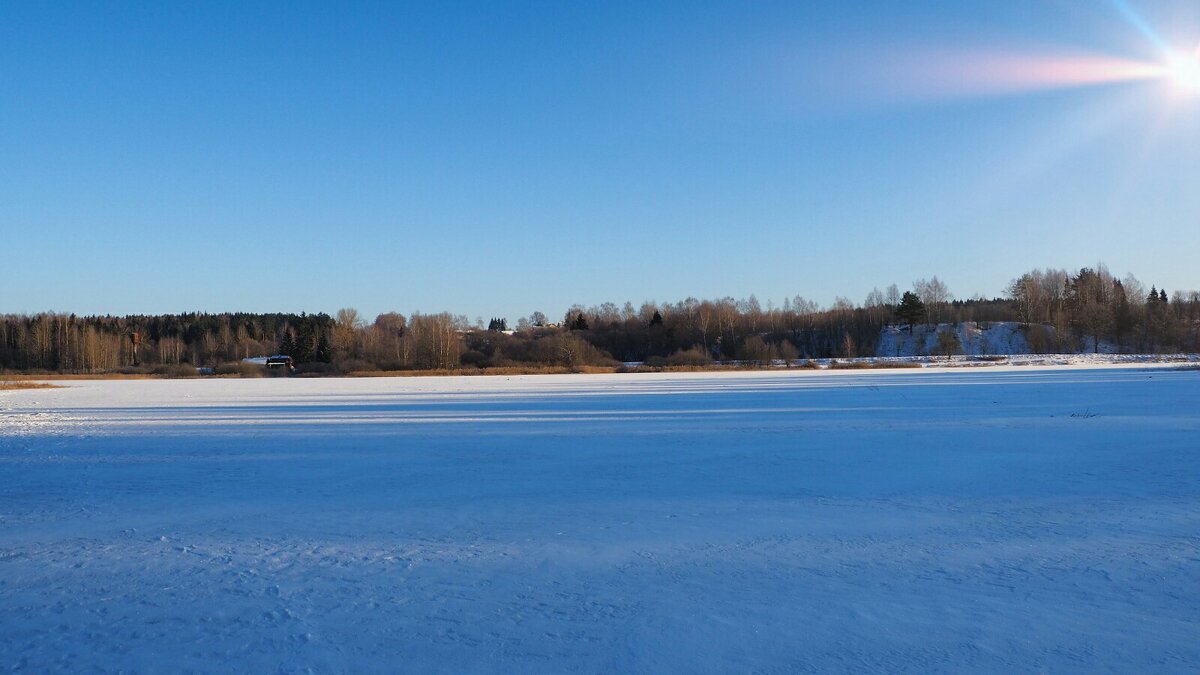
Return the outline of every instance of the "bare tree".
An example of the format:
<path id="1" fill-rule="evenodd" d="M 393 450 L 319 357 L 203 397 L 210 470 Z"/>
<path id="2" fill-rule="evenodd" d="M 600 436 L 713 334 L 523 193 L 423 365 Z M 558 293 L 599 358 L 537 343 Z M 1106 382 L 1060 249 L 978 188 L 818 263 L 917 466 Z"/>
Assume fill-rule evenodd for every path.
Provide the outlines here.
<path id="1" fill-rule="evenodd" d="M 939 323 L 944 317 L 946 304 L 954 298 L 946 285 L 936 275 L 929 279 L 921 279 L 914 282 L 913 287 L 914 291 L 925 306 L 928 318 L 931 323 Z"/>

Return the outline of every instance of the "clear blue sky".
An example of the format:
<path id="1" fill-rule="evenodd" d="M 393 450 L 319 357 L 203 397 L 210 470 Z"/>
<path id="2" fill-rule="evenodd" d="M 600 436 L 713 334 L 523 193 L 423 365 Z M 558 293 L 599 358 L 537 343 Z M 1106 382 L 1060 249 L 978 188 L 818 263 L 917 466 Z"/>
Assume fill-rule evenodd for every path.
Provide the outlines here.
<path id="1" fill-rule="evenodd" d="M 1200 97 L 1157 77 L 1073 82 L 1075 70 L 1049 67 L 1050 85 L 1026 63 L 1163 63 L 1164 48 L 1190 53 L 1200 41 L 1200 2 L 1179 1 L 948 0 L 940 2 L 793 2 L 297 3 L 5 3 L 0 6 L 0 312 L 154 313 L 192 310 L 305 311 L 449 311 L 475 316 L 559 315 L 569 304 L 756 295 L 763 302 L 801 294 L 827 304 L 840 294 L 860 303 L 870 289 L 938 274 L 958 297 L 999 294 L 1009 279 L 1032 267 L 1106 264 L 1172 290 L 1200 286 Z"/>

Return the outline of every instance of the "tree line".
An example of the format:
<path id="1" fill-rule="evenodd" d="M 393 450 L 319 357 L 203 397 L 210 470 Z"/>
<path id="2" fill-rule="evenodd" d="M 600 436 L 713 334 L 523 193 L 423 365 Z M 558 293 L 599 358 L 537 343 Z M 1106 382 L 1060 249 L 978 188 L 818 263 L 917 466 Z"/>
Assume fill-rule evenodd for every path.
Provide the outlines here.
<path id="1" fill-rule="evenodd" d="M 368 321 L 351 308 L 328 314 L 191 313 L 148 316 L 85 316 L 50 313 L 0 316 L 0 370 L 38 372 L 184 372 L 201 366 L 235 373 L 244 358 L 286 353 L 307 372 L 337 372 L 512 367 L 552 367 L 611 366 L 632 361 L 664 366 L 697 366 L 723 360 L 758 361 L 875 355 L 884 327 L 971 322 L 1018 322 L 1033 352 L 1056 353 L 1108 350 L 1135 353 L 1200 352 L 1200 293 L 1147 288 L 1132 275 L 1117 279 L 1102 264 L 1071 273 L 1060 269 L 1035 269 L 1012 280 L 1002 297 L 957 299 L 938 277 L 919 280 L 902 292 L 897 285 L 872 290 L 861 304 L 839 297 L 827 308 L 801 296 L 763 305 L 755 298 L 686 299 L 678 302 L 570 307 L 556 323 L 539 310 L 517 320 L 511 331 L 506 317 L 472 321 L 461 315 L 388 312 Z"/>

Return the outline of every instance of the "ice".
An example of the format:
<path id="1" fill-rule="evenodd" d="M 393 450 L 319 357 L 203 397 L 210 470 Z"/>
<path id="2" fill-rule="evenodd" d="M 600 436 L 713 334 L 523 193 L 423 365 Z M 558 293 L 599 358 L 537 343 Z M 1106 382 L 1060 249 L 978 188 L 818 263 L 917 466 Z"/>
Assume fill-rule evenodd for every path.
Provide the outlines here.
<path id="1" fill-rule="evenodd" d="M 0 392 L 0 665 L 9 670 L 539 672 L 1051 671 L 1196 672 L 1200 663 L 1200 371 L 1132 364 L 1099 368 L 1007 367 L 851 372 L 800 371 L 516 377 L 109 381 L 66 382 L 63 389 Z"/>

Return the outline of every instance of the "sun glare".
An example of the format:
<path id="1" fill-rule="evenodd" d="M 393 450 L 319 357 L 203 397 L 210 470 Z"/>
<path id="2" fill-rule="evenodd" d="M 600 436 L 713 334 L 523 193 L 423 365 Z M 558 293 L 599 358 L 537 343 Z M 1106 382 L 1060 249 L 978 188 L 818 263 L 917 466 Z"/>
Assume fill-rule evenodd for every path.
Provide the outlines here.
<path id="1" fill-rule="evenodd" d="M 1200 52 L 1180 54 L 1170 60 L 1166 66 L 1166 74 L 1172 86 L 1179 92 L 1190 95 L 1200 96 Z"/>

